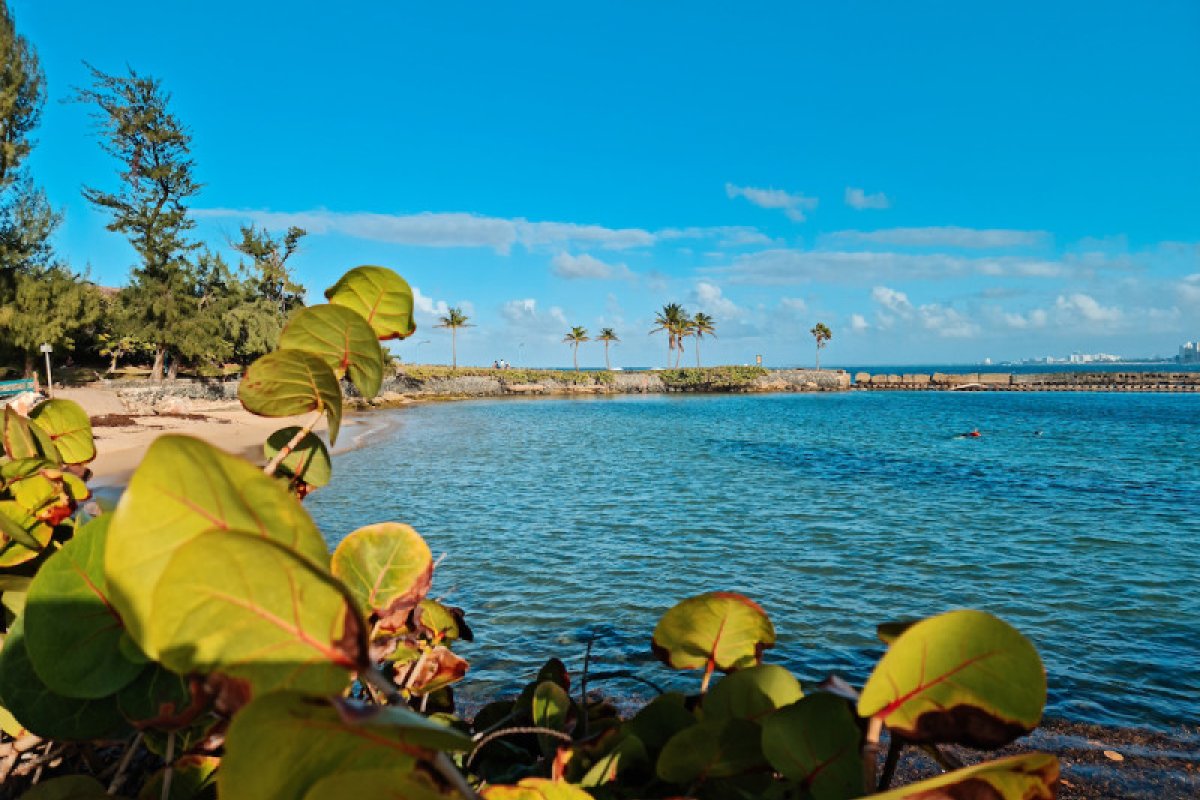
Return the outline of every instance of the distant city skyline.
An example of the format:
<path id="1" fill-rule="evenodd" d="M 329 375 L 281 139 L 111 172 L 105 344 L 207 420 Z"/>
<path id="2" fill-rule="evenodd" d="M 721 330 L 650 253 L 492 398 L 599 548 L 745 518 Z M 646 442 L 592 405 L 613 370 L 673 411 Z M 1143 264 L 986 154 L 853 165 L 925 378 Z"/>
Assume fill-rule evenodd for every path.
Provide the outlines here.
<path id="1" fill-rule="evenodd" d="M 450 306 L 461 306 L 477 326 L 458 333 L 459 363 L 571 364 L 562 336 L 572 326 L 615 328 L 622 341 L 609 349 L 614 365 L 662 365 L 666 341 L 649 335 L 655 310 L 672 301 L 716 318 L 717 338 L 703 344 L 705 363 L 808 364 L 813 357 L 811 325 L 823 320 L 834 332 L 821 364 L 980 363 L 1086 350 L 1169 356 L 1200 334 L 1200 52 L 1200 6 L 1192 2 L 1012 4 L 987 9 L 932 3 L 730 7 L 722 4 L 430 5 L 359 4 L 353 9 L 314 2 L 192 3 L 9 0 L 17 24 L 41 55 L 50 93 L 30 167 L 66 218 L 56 242 L 64 257 L 105 285 L 123 284 L 136 256 L 80 196 L 81 184 L 113 187 L 117 165 L 100 149 L 87 107 L 64 101 L 89 80 L 82 59 L 107 72 L 130 67 L 163 80 L 177 114 L 191 129 L 202 192 L 195 204 L 196 238 L 224 251 L 243 223 L 308 229 L 295 265 L 312 301 L 344 269 L 364 262 L 393 266 L 417 289 L 418 335 L 393 347 L 404 360 L 450 362 L 450 336 L 432 326 Z M 583 345 L 580 365 L 603 365 L 603 346 Z"/>

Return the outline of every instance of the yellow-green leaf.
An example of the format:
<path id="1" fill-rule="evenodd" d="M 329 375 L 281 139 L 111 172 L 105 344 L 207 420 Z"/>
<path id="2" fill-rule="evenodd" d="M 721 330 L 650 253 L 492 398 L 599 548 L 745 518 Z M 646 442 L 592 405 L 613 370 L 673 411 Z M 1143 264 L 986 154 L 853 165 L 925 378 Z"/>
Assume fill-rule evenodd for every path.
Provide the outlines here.
<path id="1" fill-rule="evenodd" d="M 592 800 L 592 796 L 581 788 L 564 781 L 557 781 L 541 778 L 524 778 L 515 785 L 490 785 L 482 793 L 484 800 Z"/>
<path id="2" fill-rule="evenodd" d="M 323 441 L 316 434 L 308 432 L 280 463 L 276 472 L 316 488 L 327 485 L 332 477 L 331 457 Z M 269 461 L 291 442 L 301 429 L 297 425 L 275 431 L 264 443 L 264 456 Z"/>
<path id="3" fill-rule="evenodd" d="M 373 800 L 463 800 L 453 789 L 440 790 L 428 774 L 420 771 L 400 771 L 382 768 L 335 773 L 318 780 L 304 796 L 304 800 L 347 800 L 352 797 Z"/>
<path id="4" fill-rule="evenodd" d="M 48 435 L 55 445 L 64 464 L 80 464 L 92 461 L 96 456 L 96 452 L 90 420 L 85 410 L 78 404 L 73 401 L 64 399 L 52 399 L 37 405 L 30 414 L 31 421 Z"/>
<path id="5" fill-rule="evenodd" d="M 280 336 L 279 347 L 306 351 L 322 358 L 338 377 L 348 376 L 364 397 L 371 398 L 378 393 L 382 379 L 382 356 L 380 346 L 373 330 L 366 320 L 355 311 L 340 305 L 323 304 L 304 308 L 295 313 Z"/>
<path id="6" fill-rule="evenodd" d="M 368 322 L 379 340 L 401 339 L 410 336 L 415 330 L 413 315 L 413 293 L 409 285 L 400 275 L 385 267 L 365 265 L 354 268 L 341 277 L 337 283 L 325 292 L 325 296 L 332 304 L 344 306 L 356 312 Z"/>
<path id="7" fill-rule="evenodd" d="M 268 417 L 284 417 L 323 410 L 328 420 L 330 442 L 336 442 L 342 415 L 342 394 L 337 378 L 325 360 L 318 355 L 297 349 L 280 349 L 259 358 L 248 367 L 239 386 L 239 398 L 245 408 L 255 414 Z"/>
<path id="8" fill-rule="evenodd" d="M 1032 730 L 1039 722 L 1046 699 L 1046 679 L 1043 665 L 1033 645 L 1012 626 L 983 611 L 963 610 L 946 613 L 912 625 L 894 640 L 866 683 L 858 703 L 859 716 L 880 718 L 887 726 L 913 743 L 959 743 L 983 749 L 997 748 Z"/>
<path id="9" fill-rule="evenodd" d="M 255 695 L 278 688 L 302 689 L 318 694 L 338 694 L 349 684 L 349 673 L 368 664 L 364 626 L 350 597 L 334 578 L 278 542 L 250 532 L 213 530 L 192 538 L 176 550 L 161 574 L 153 599 L 154 613 L 145 634 L 164 666 L 181 674 L 216 672 L 249 682 Z"/>
<path id="10" fill-rule="evenodd" d="M 152 659 L 160 656 L 145 636 L 145 629 L 153 614 L 152 596 L 162 573 L 176 549 L 198 535 L 214 528 L 245 530 L 285 544 L 319 567 L 328 564 L 328 552 L 324 539 L 300 503 L 279 484 L 252 465 L 193 437 L 166 435 L 154 440 L 112 515 L 104 565 L 111 597 L 134 641 Z"/>
<path id="11" fill-rule="evenodd" d="M 0 438 L 5 452 L 12 459 L 41 458 L 57 464 L 63 463 L 61 457 L 49 436 L 10 406 L 5 406 L 0 421 Z"/>
<path id="12" fill-rule="evenodd" d="M 760 663 L 763 649 L 775 646 L 775 631 L 765 612 L 754 602 L 740 594 L 725 592 L 711 592 L 684 600 L 667 611 L 658 623 L 653 634 L 652 649 L 659 660 L 676 669 L 705 669 L 707 673 L 714 668 L 728 672 Z"/>
<path id="13" fill-rule="evenodd" d="M 861 792 L 863 783 L 861 751 L 861 734 L 855 717 L 845 700 L 830 694 L 818 693 L 802 699 L 768 716 L 763 722 L 763 752 L 772 767 L 789 780 L 798 783 L 804 790 L 803 796 L 818 800 L 843 800 Z"/>
<path id="14" fill-rule="evenodd" d="M 364 614 L 375 614 L 386 620 L 407 615 L 421 600 L 430 588 L 433 570 L 432 553 L 423 538 L 410 526 L 399 523 L 379 523 L 360 528 L 348 535 L 335 549 L 331 566 L 333 574 L 342 580 L 358 602 Z"/>
<path id="15" fill-rule="evenodd" d="M 800 683 L 786 668 L 771 664 L 762 664 L 741 670 L 724 677 L 708 692 L 703 701 L 702 712 L 705 719 L 739 718 L 757 720 L 801 698 L 802 692 Z"/>
<path id="16" fill-rule="evenodd" d="M 667 742 L 659 756 L 656 768 L 657 776 L 666 782 L 686 785 L 698 780 L 730 777 L 761 768 L 765 763 L 760 743 L 761 729 L 757 723 L 740 719 L 707 720 L 679 731 Z"/>

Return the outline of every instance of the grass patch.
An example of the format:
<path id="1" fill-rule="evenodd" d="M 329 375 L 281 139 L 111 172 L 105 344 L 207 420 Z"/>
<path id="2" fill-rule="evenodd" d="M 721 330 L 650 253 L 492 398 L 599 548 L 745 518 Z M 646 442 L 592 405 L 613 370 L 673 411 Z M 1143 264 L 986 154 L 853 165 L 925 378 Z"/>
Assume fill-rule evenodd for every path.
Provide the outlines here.
<path id="1" fill-rule="evenodd" d="M 745 387 L 751 384 L 758 378 L 770 374 L 767 369 L 755 366 L 736 366 L 732 365 L 700 368 L 669 369 L 656 373 L 666 386 L 671 388 L 684 389 L 709 389 Z"/>

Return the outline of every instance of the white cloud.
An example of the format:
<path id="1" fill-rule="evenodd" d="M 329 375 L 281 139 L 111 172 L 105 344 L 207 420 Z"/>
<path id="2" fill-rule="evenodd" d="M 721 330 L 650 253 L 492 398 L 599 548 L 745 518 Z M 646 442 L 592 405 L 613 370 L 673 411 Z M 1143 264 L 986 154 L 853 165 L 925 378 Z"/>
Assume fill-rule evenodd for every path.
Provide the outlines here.
<path id="1" fill-rule="evenodd" d="M 961 312 L 951 307 L 936 303 L 914 306 L 905 293 L 885 286 L 876 286 L 872 291 L 872 298 L 885 310 L 878 315 L 879 327 L 890 328 L 898 321 L 918 324 L 923 329 L 943 338 L 970 338 L 980 333 L 980 326 Z"/>
<path id="2" fill-rule="evenodd" d="M 905 293 L 883 286 L 875 286 L 872 291 L 872 298 L 880 305 L 889 310 L 903 314 L 910 313 L 913 308 Z"/>
<path id="3" fill-rule="evenodd" d="M 545 311 L 539 311 L 536 299 L 532 298 L 509 300 L 500 307 L 501 317 L 510 325 L 528 335 L 542 337 L 548 342 L 556 340 L 569 325 L 562 307 L 553 306 Z"/>
<path id="4" fill-rule="evenodd" d="M 911 247 L 946 247 L 971 249 L 1033 247 L 1049 244 L 1051 240 L 1050 234 L 1044 231 L 1032 231 L 1005 229 L 977 229 L 954 226 L 931 226 L 882 229 L 871 231 L 849 230 L 834 232 L 825 237 L 831 241 L 889 245 Z"/>
<path id="5" fill-rule="evenodd" d="M 587 254 L 575 256 L 565 252 L 561 252 L 552 259 L 552 270 L 557 276 L 569 279 L 612 279 L 616 278 L 627 279 L 635 276 L 624 263 L 616 264 L 610 264 Z"/>
<path id="6" fill-rule="evenodd" d="M 820 202 L 818 198 L 771 188 L 744 187 L 726 183 L 725 188 L 728 198 L 742 197 L 753 204 L 762 208 L 783 210 L 788 217 L 794 221 L 800 222 L 806 219 L 804 212 L 814 210 Z"/>
<path id="7" fill-rule="evenodd" d="M 1104 307 L 1090 295 L 1078 293 L 1067 295 L 1060 295 L 1057 299 L 1055 305 L 1058 310 L 1068 318 L 1076 317 L 1090 323 L 1115 323 L 1120 321 L 1123 315 L 1121 309 L 1114 307 Z"/>
<path id="8" fill-rule="evenodd" d="M 808 307 L 804 299 L 798 298 L 782 297 L 780 301 L 781 306 L 797 314 L 803 314 L 807 313 Z"/>
<path id="9" fill-rule="evenodd" d="M 716 239 L 719 245 L 723 247 L 731 247 L 758 244 L 770 244 L 773 240 L 756 228 L 748 226 L 712 226 L 706 227 L 667 228 L 656 232 L 657 237 L 663 240 L 684 239 L 688 240 L 709 239 Z"/>
<path id="10" fill-rule="evenodd" d="M 533 320 L 537 318 L 537 301 L 531 298 L 508 301 L 501 306 L 501 314 L 507 321 L 516 324 Z"/>
<path id="11" fill-rule="evenodd" d="M 708 281 L 698 281 L 695 286 L 692 295 L 692 301 L 699 306 L 699 310 L 707 313 L 726 318 L 736 318 L 743 314 L 744 310 L 731 300 L 723 295 L 722 289 L 717 285 Z"/>
<path id="12" fill-rule="evenodd" d="M 854 312 L 850 317 L 850 326 L 852 331 L 859 332 L 864 331 L 870 328 L 870 324 L 863 315 Z"/>
<path id="13" fill-rule="evenodd" d="M 1179 294 L 1186 303 L 1191 304 L 1200 304 L 1200 273 L 1187 276 L 1178 285 Z"/>
<path id="14" fill-rule="evenodd" d="M 847 205 L 858 210 L 877 209 L 886 209 L 890 207 L 890 199 L 882 192 L 867 194 L 862 188 L 846 187 L 844 199 Z"/>
<path id="15" fill-rule="evenodd" d="M 419 287 L 413 286 L 414 309 L 419 315 L 423 315 L 427 317 L 441 317 L 447 315 L 449 310 L 449 306 L 447 302 L 443 300 L 436 301 L 422 293 Z"/>
<path id="16" fill-rule="evenodd" d="M 1027 330 L 1044 328 L 1048 323 L 1050 315 L 1043 309 L 1033 309 L 1026 313 L 1012 312 L 1002 312 L 999 317 L 1002 324 L 1007 327 L 1014 330 Z"/>

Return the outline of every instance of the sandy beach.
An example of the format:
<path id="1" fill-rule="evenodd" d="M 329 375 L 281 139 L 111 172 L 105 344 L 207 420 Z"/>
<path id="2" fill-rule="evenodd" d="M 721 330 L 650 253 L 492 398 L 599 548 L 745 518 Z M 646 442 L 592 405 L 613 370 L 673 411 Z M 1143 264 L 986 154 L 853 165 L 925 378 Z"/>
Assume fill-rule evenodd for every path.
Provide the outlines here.
<path id="1" fill-rule="evenodd" d="M 93 420 L 93 432 L 98 454 L 90 466 L 93 472 L 91 483 L 94 487 L 117 486 L 125 483 L 152 442 L 165 433 L 176 433 L 194 436 L 229 452 L 257 461 L 262 461 L 262 444 L 271 433 L 283 427 L 307 424 L 311 415 L 280 418 L 262 418 L 247 412 L 237 403 L 206 404 L 205 408 L 176 413 L 130 413 L 112 390 L 84 387 L 57 390 L 54 397 L 72 400 L 80 404 Z M 343 437 L 348 443 L 354 435 L 355 420 L 344 420 Z M 326 428 L 323 418 L 315 428 L 319 433 Z"/>

